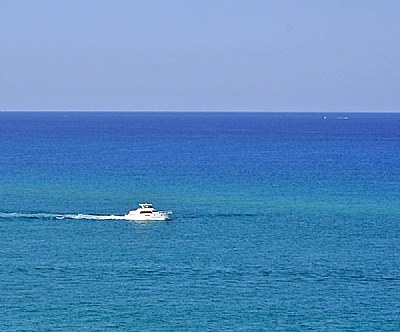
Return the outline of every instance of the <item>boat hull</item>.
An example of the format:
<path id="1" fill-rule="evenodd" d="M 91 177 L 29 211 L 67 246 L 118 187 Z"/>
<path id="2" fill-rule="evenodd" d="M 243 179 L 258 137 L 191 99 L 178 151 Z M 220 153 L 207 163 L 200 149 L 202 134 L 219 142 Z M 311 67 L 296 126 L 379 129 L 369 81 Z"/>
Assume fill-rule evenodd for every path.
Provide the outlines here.
<path id="1" fill-rule="evenodd" d="M 134 213 L 130 213 L 125 215 L 122 217 L 124 220 L 141 221 L 161 221 L 170 220 L 170 212 L 155 212 L 157 213 L 153 213 L 146 215 L 142 215 Z"/>

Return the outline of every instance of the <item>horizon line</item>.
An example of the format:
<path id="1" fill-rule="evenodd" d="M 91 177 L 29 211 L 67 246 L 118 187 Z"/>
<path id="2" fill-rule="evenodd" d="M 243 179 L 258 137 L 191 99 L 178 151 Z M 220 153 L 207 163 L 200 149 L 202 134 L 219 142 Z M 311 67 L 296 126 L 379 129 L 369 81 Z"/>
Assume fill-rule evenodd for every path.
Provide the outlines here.
<path id="1" fill-rule="evenodd" d="M 382 111 L 374 110 L 217 110 L 219 109 L 211 110 L 175 110 L 138 109 L 126 110 L 128 109 L 98 109 L 100 110 L 92 109 L 7 109 L 3 110 L 0 110 L 0 112 L 68 112 L 74 113 L 85 112 L 101 112 L 108 113 L 112 112 L 121 113 L 141 113 L 145 112 L 152 113 L 400 113 L 400 110 L 396 111 L 392 110 L 380 110 Z"/>

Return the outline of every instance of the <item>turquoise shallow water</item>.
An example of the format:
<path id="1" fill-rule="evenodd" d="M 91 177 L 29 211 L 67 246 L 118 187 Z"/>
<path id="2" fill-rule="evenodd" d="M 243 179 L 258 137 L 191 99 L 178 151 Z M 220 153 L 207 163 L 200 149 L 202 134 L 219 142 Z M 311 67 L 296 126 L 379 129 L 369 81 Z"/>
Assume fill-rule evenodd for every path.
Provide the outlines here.
<path id="1" fill-rule="evenodd" d="M 391 331 L 400 329 L 400 275 L 398 262 L 400 233 L 400 114 L 324 114 L 163 113 L 0 113 L 0 331 L 26 330 L 78 331 L 85 330 L 336 330 Z M 159 208 L 175 210 L 173 221 L 142 223 L 62 217 L 68 214 L 122 215 L 141 201 L 151 201 Z"/>

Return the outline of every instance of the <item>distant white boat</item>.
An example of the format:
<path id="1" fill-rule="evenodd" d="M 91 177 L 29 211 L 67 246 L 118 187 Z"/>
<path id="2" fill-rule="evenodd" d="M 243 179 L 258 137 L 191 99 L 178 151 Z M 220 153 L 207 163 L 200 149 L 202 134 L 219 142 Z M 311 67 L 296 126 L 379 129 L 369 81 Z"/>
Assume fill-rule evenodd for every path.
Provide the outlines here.
<path id="1" fill-rule="evenodd" d="M 172 211 L 158 211 L 154 208 L 152 204 L 146 203 L 140 203 L 138 209 L 129 211 L 126 215 L 124 215 L 121 219 L 127 220 L 144 221 L 156 221 L 169 220 L 172 213 Z"/>

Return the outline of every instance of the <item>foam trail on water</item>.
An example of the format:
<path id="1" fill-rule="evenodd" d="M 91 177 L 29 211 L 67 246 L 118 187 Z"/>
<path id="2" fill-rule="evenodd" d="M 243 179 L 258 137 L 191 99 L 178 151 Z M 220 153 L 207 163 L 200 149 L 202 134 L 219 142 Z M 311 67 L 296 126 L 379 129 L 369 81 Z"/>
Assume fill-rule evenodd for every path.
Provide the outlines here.
<path id="1" fill-rule="evenodd" d="M 125 219 L 121 216 L 109 215 L 100 215 L 82 214 L 64 214 L 66 215 L 62 215 L 55 218 L 60 219 L 81 219 L 100 220 L 120 220 Z"/>
<path id="2" fill-rule="evenodd" d="M 39 213 L 29 213 L 7 212 L 0 212 L 0 219 L 20 218 L 37 219 L 59 219 L 57 220 L 64 219 L 71 219 L 80 220 L 84 219 L 91 220 L 123 220 L 124 218 L 123 216 L 107 215 L 103 215 L 81 214 L 61 214 Z"/>

